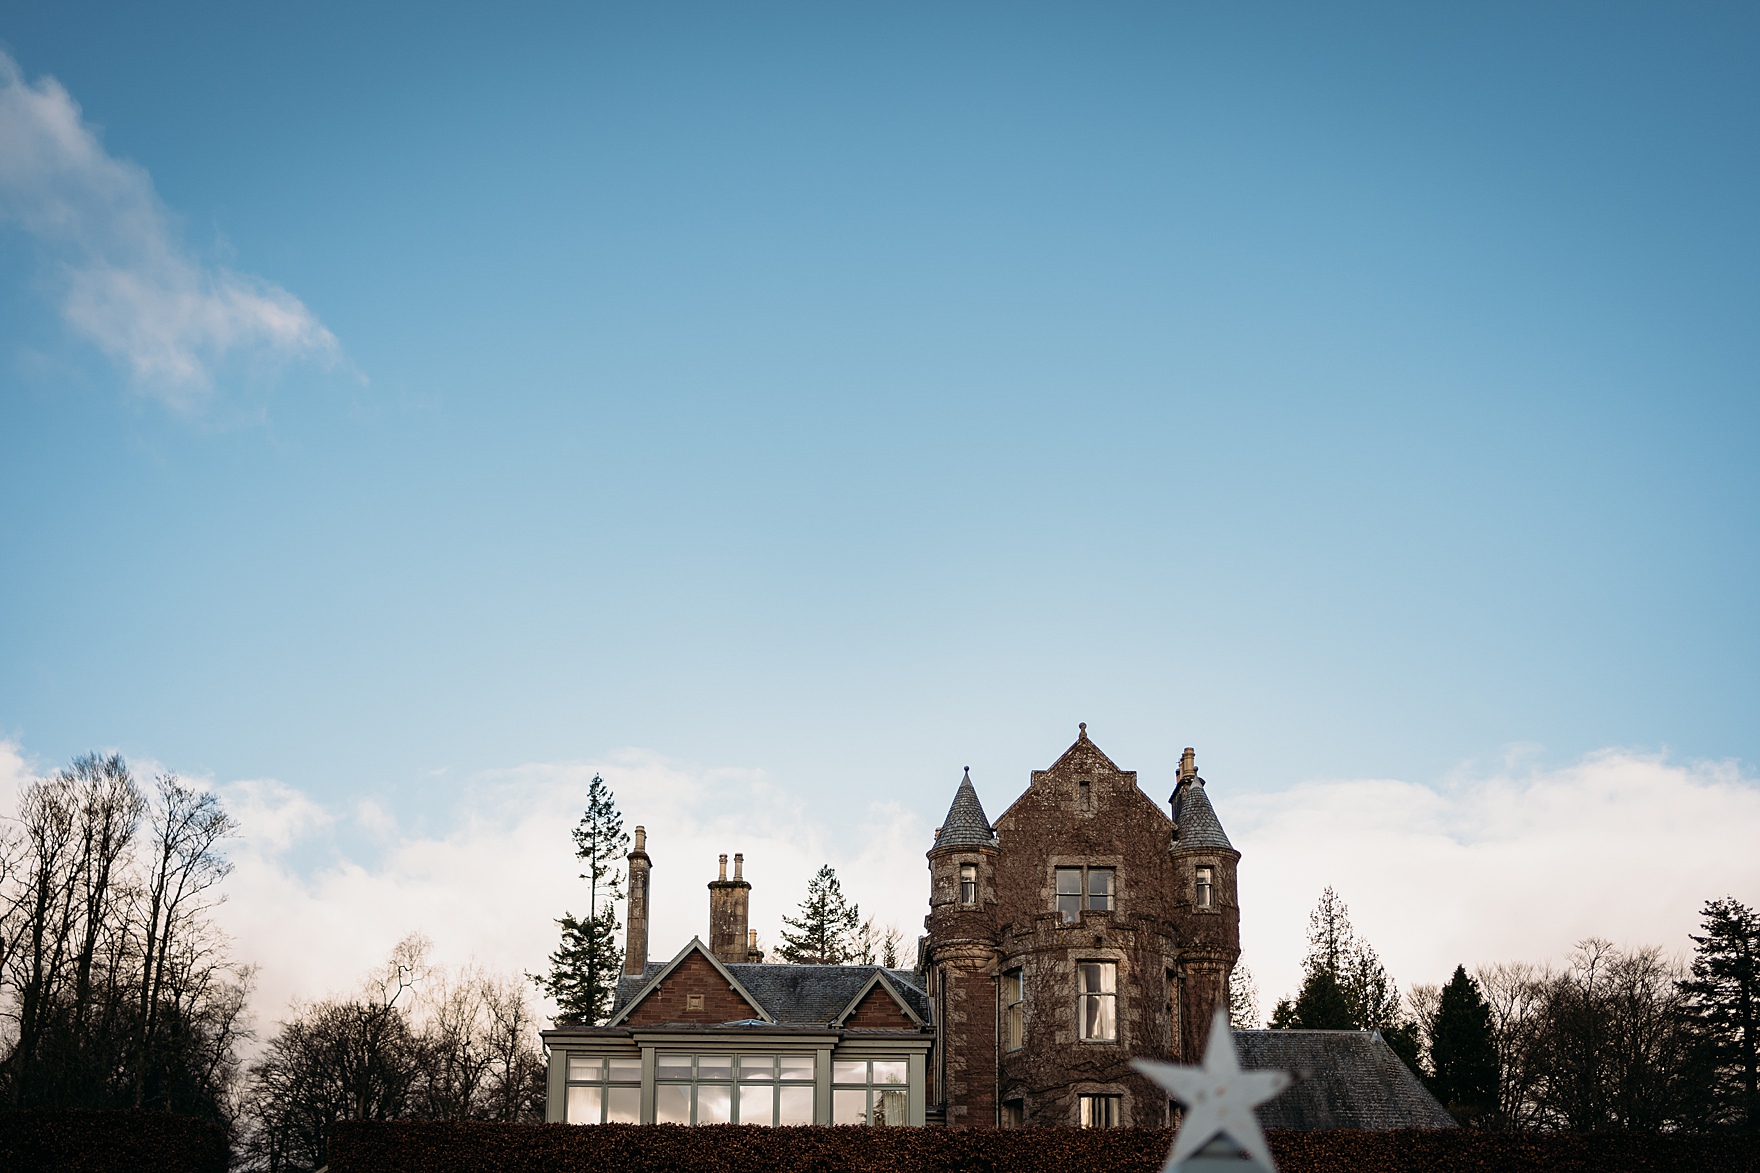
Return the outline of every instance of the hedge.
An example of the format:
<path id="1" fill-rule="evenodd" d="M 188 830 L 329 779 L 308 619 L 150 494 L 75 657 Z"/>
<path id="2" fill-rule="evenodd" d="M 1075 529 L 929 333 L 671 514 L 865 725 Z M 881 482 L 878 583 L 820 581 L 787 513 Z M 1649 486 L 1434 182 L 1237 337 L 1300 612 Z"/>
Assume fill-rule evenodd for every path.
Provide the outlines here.
<path id="1" fill-rule="evenodd" d="M 330 1146 L 331 1173 L 767 1173 L 1159 1173 L 1173 1137 L 1169 1130 L 1036 1129 L 1019 1131 L 810 1127 L 767 1129 L 740 1126 L 606 1125 L 601 1126 L 350 1122 L 336 1124 Z M 1738 1136 L 1663 1136 L 1632 1134 L 1544 1135 L 1451 1131 L 1341 1132 L 1269 1132 L 1270 1143 L 1282 1173 L 1672 1173 L 1760 1173 L 1760 1139 Z"/>
<path id="2" fill-rule="evenodd" d="M 210 1121 L 146 1111 L 47 1111 L 23 1110 L 0 1112 L 0 1170 L 10 1173 L 138 1173 L 142 1170 L 162 1170 L 166 1173 L 226 1173 L 229 1161 L 229 1141 L 226 1129 Z"/>

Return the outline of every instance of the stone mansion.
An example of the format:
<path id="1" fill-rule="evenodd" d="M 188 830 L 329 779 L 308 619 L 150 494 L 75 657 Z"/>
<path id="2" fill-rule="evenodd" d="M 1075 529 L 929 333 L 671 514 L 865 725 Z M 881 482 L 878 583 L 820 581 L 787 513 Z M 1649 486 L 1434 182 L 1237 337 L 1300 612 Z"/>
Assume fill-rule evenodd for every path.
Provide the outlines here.
<path id="1" fill-rule="evenodd" d="M 1084 724 L 1076 741 L 992 823 L 967 774 L 929 850 L 930 905 L 914 968 L 761 964 L 752 959 L 742 858 L 710 884 L 708 942 L 696 937 L 665 962 L 648 961 L 649 856 L 641 827 L 631 853 L 626 964 L 611 1014 L 601 1026 L 561 1025 L 543 1034 L 549 1054 L 549 1119 L 576 1122 L 901 1124 L 970 1127 L 1166 1125 L 1167 1097 L 1128 1065 L 1136 1057 L 1195 1062 L 1216 1009 L 1226 1007 L 1230 973 L 1239 953 L 1238 860 L 1186 749 L 1165 811 L 1089 739 Z"/>

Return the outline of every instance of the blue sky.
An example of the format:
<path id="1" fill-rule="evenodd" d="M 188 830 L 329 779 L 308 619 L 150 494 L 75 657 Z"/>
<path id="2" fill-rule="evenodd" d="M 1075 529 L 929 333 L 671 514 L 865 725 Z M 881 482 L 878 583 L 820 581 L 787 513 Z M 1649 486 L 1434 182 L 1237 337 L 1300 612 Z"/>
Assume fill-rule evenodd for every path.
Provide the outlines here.
<path id="1" fill-rule="evenodd" d="M 102 745 L 214 779 L 272 779 L 332 807 L 368 799 L 401 825 L 443 833 L 474 778 L 530 763 L 601 761 L 632 747 L 677 763 L 758 771 L 850 849 L 877 798 L 936 823 L 967 763 L 994 814 L 1073 738 L 1077 720 L 1162 798 L 1183 745 L 1194 745 L 1220 805 L 1316 780 L 1395 778 L 1426 786 L 1519 759 L 1558 770 L 1610 749 L 1751 771 L 1760 754 L 1760 394 L 1760 13 L 1745 5 L 1027 6 L 264 6 L 13 5 L 0 24 L 21 87 L 62 86 L 101 157 L 47 171 L 0 137 L 0 735 L 41 768 Z M 145 271 L 146 301 L 80 302 L 83 280 Z"/>

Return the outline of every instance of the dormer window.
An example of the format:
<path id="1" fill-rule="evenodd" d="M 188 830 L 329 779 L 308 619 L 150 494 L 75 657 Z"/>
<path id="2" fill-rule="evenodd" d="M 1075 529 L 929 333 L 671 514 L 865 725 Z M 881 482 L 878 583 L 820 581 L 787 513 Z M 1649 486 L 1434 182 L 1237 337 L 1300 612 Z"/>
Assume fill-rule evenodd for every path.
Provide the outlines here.
<path id="1" fill-rule="evenodd" d="M 961 864 L 960 868 L 959 891 L 959 901 L 962 906 L 975 906 L 978 902 L 978 889 L 977 866 L 973 864 Z"/>
<path id="2" fill-rule="evenodd" d="M 1214 867 L 1209 865 L 1200 865 L 1196 867 L 1195 898 L 1196 908 L 1214 908 Z"/>

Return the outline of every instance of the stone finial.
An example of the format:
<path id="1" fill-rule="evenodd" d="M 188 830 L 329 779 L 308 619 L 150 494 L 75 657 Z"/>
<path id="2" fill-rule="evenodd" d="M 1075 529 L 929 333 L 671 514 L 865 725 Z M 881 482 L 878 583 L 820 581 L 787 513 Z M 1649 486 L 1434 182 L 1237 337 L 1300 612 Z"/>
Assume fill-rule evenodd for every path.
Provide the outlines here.
<path id="1" fill-rule="evenodd" d="M 719 881 L 727 881 L 727 866 L 728 858 L 726 854 L 722 853 L 719 857 Z"/>
<path id="2" fill-rule="evenodd" d="M 1079 741 L 1084 741 L 1088 740 L 1086 730 L 1086 726 L 1085 722 L 1079 722 Z"/>

